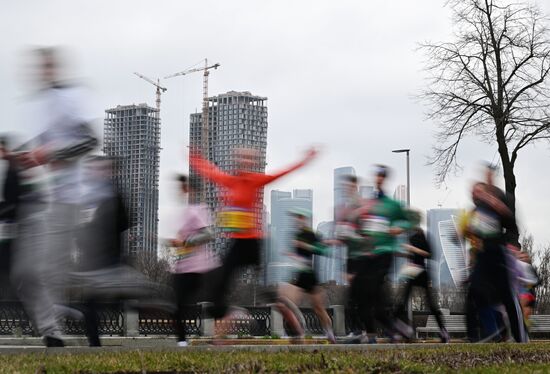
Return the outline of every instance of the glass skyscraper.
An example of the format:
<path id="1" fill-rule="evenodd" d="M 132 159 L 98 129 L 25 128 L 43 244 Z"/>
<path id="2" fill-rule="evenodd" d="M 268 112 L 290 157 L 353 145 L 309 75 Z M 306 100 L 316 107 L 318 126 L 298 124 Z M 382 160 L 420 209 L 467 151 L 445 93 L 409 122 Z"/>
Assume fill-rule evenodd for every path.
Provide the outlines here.
<path id="1" fill-rule="evenodd" d="M 297 189 L 292 193 L 285 191 L 271 190 L 271 208 L 270 241 L 267 263 L 267 284 L 270 285 L 288 281 L 292 273 L 294 261 L 284 253 L 293 250 L 292 243 L 295 233 L 296 227 L 293 217 L 288 213 L 295 209 L 305 209 L 312 212 L 313 196 L 313 191 L 309 189 Z M 312 224 L 310 216 L 310 225 Z"/>
<path id="2" fill-rule="evenodd" d="M 458 209 L 431 209 L 427 211 L 427 234 L 432 250 L 432 259 L 434 262 L 433 270 L 434 280 L 438 286 L 444 286 L 459 287 L 463 284 L 467 277 L 468 259 L 468 255 L 465 242 L 458 236 L 457 223 L 460 212 Z"/>

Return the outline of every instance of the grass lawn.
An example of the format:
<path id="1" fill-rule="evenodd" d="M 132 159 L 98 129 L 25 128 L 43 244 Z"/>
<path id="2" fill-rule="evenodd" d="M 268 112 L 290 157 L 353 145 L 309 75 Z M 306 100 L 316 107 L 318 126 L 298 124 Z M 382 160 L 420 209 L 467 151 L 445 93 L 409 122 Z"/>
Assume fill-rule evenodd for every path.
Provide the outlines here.
<path id="1" fill-rule="evenodd" d="M 374 373 L 496 373 L 550 373 L 550 343 L 533 343 L 522 345 L 503 344 L 485 345 L 448 345 L 437 348 L 415 348 L 360 351 L 331 351 L 260 353 L 241 351 L 224 352 L 172 351 L 142 352 L 138 351 L 124 352 L 73 353 L 49 354 L 12 354 L 0 356 L 0 373 L 202 373 L 281 372 L 288 373 L 311 372 Z"/>

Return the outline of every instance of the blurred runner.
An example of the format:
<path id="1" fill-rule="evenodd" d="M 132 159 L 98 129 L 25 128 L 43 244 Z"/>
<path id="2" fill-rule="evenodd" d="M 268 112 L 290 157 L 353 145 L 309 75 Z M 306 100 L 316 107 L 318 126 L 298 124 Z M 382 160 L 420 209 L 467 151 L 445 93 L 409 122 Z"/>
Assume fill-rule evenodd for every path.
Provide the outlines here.
<path id="1" fill-rule="evenodd" d="M 359 219 L 360 231 L 365 239 L 365 250 L 358 260 L 357 273 L 353 279 L 351 287 L 359 306 L 359 313 L 367 332 L 367 343 L 376 343 L 376 320 L 393 340 L 396 333 L 408 339 L 412 338 L 413 331 L 409 326 L 400 321 L 393 318 L 388 298 L 387 281 L 394 253 L 398 251 L 397 236 L 405 232 L 410 226 L 400 203 L 387 197 L 384 191 L 384 184 L 389 172 L 387 166 L 377 165 L 375 173 L 375 184 L 376 190 L 375 197 L 368 201 L 350 215 L 351 219 Z"/>
<path id="2" fill-rule="evenodd" d="M 420 225 L 420 213 L 410 210 L 408 211 L 409 221 L 413 227 L 409 237 L 409 244 L 402 244 L 409 257 L 409 262 L 400 272 L 401 277 L 405 279 L 405 287 L 399 303 L 396 307 L 397 316 L 412 326 L 412 321 L 408 320 L 406 309 L 413 287 L 418 287 L 423 289 L 426 295 L 429 309 L 432 315 L 434 315 L 440 329 L 440 336 L 443 343 L 449 343 L 449 335 L 444 325 L 442 314 L 438 306 L 431 286 L 432 282 L 429 271 L 427 261 L 432 257 L 432 250 Z"/>
<path id="3" fill-rule="evenodd" d="M 279 293 L 279 298 L 285 300 L 292 302 L 296 308 L 289 308 L 287 303 L 280 301 L 276 304 L 284 317 L 297 308 L 299 304 L 304 293 L 307 295 L 315 313 L 318 317 L 330 343 L 334 344 L 336 341 L 332 327 L 332 322 L 324 306 L 326 296 L 323 290 L 320 286 L 313 267 L 313 255 L 326 255 L 328 248 L 322 244 L 317 236 L 312 230 L 308 221 L 311 219 L 311 213 L 305 210 L 295 210 L 289 213 L 295 217 L 297 229 L 293 243 L 294 251 L 288 254 L 296 260 L 298 269 L 294 275 L 294 280 L 291 285 L 287 284 L 281 287 Z M 289 321 L 295 333 L 299 336 L 303 336 L 303 328 L 295 324 L 298 318 L 290 318 Z"/>
<path id="4" fill-rule="evenodd" d="M 355 298 L 362 290 L 355 290 L 354 287 L 359 287 L 358 283 L 353 281 L 358 269 L 365 245 L 365 238 L 359 234 L 359 221 L 358 217 L 352 217 L 352 212 L 361 207 L 365 202 L 359 195 L 358 186 L 358 178 L 354 175 L 343 175 L 339 182 L 344 191 L 345 197 L 345 201 L 343 205 L 336 208 L 336 226 L 335 231 L 336 241 L 336 245 L 345 245 L 347 250 L 346 267 L 347 280 L 350 285 L 348 289 L 347 308 L 348 308 L 352 325 L 358 327 L 350 334 L 349 338 L 355 338 L 360 336 L 363 331 L 362 323 L 358 313 L 358 304 Z"/>
<path id="5" fill-rule="evenodd" d="M 33 193 L 26 197 L 26 203 L 22 207 L 17 252 L 14 261 L 14 272 L 13 277 L 21 299 L 25 307 L 41 334 L 46 335 L 46 344 L 50 346 L 63 346 L 55 317 L 61 317 L 61 308 L 51 309 L 51 299 L 58 304 L 64 302 L 64 294 L 67 277 L 75 258 L 74 243 L 76 226 L 79 220 L 79 211 L 81 180 L 80 175 L 80 159 L 94 148 L 98 142 L 91 129 L 91 118 L 83 108 L 87 101 L 83 97 L 83 92 L 81 88 L 60 79 L 63 66 L 59 51 L 54 48 L 41 48 L 33 51 L 38 64 L 37 71 L 41 88 L 35 95 L 34 127 L 39 129 L 30 140 L 21 147 L 16 159 L 19 166 L 23 169 L 40 169 L 44 164 L 49 184 L 47 189 L 35 184 Z"/>
<path id="6" fill-rule="evenodd" d="M 118 305 L 122 302 L 131 309 L 150 308 L 173 314 L 174 308 L 166 299 L 168 292 L 167 288 L 148 279 L 144 274 L 128 264 L 128 259 L 123 250 L 124 237 L 131 224 L 121 195 L 112 184 L 113 160 L 106 157 L 90 157 L 84 165 L 84 175 L 86 179 L 86 188 L 83 194 L 83 218 L 76 239 L 79 252 L 78 271 L 69 274 L 70 285 L 81 295 L 84 303 L 72 306 L 83 313 L 89 345 L 100 346 L 99 331 L 99 312 L 105 303 Z"/>
<path id="7" fill-rule="evenodd" d="M 486 171 L 486 181 L 492 184 L 483 183 L 476 183 L 473 188 L 472 196 L 475 207 L 472 212 L 467 230 L 467 234 L 477 237 L 480 242 L 471 276 L 469 293 L 478 310 L 482 327 L 485 331 L 484 338 L 489 338 L 493 335 L 498 334 L 498 321 L 495 315 L 494 306 L 502 304 L 505 308 L 513 338 L 518 342 L 525 342 L 527 338 L 517 291 L 514 287 L 514 281 L 509 261 L 507 259 L 507 246 L 518 246 L 514 233 L 517 233 L 517 226 L 514 214 L 510 208 L 507 196 L 492 183 L 494 170 L 488 167 Z"/>
<path id="8" fill-rule="evenodd" d="M 536 297 L 535 288 L 539 285 L 540 281 L 537 273 L 531 263 L 531 259 L 528 253 L 524 252 L 513 246 L 508 246 L 508 263 L 514 278 L 512 282 L 518 294 L 523 316 L 527 336 L 528 335 L 530 324 L 530 316 L 532 315 L 536 302 Z"/>
<path id="9" fill-rule="evenodd" d="M 184 321 L 187 315 L 190 305 L 195 299 L 204 282 L 205 273 L 220 265 L 217 259 L 207 248 L 206 244 L 214 238 L 209 216 L 208 208 L 204 205 L 187 205 L 179 222 L 180 227 L 175 238 L 168 241 L 174 251 L 174 257 L 172 267 L 173 286 L 176 298 L 177 309 L 174 317 L 178 346 L 183 347 L 188 345 L 186 338 Z M 192 185 L 187 176 L 181 174 L 178 178 L 181 193 L 186 197 Z"/>
<path id="10" fill-rule="evenodd" d="M 197 154 L 191 154 L 190 164 L 199 174 L 217 184 L 223 192 L 223 206 L 218 215 L 218 224 L 232 240 L 223 262 L 220 279 L 213 291 L 214 308 L 210 311 L 215 318 L 222 318 L 227 312 L 226 296 L 230 285 L 230 281 L 236 270 L 249 265 L 258 266 L 260 262 L 260 242 L 263 237 L 261 221 L 256 215 L 255 209 L 257 205 L 258 192 L 266 185 L 283 176 L 307 164 L 316 156 L 317 151 L 313 149 L 309 150 L 304 159 L 292 166 L 278 173 L 270 175 L 254 172 L 257 168 L 259 157 L 257 150 L 246 148 L 234 149 L 234 155 L 238 171 L 233 175 L 227 174 L 208 161 L 203 159 Z"/>

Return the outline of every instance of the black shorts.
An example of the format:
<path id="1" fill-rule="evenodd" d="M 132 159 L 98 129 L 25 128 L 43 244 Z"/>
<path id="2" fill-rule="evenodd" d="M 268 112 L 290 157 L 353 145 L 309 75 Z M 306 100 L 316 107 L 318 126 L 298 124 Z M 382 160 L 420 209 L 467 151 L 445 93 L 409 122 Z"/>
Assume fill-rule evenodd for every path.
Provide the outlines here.
<path id="1" fill-rule="evenodd" d="M 349 258 L 347 259 L 346 268 L 346 272 L 349 274 L 355 274 L 358 272 L 359 268 L 360 262 L 359 258 Z"/>
<path id="2" fill-rule="evenodd" d="M 236 267 L 252 265 L 257 266 L 260 264 L 260 258 L 261 244 L 259 239 L 233 239 L 230 245 L 229 253 L 227 255 L 224 261 L 224 266 Z"/>
<path id="3" fill-rule="evenodd" d="M 314 289 L 319 283 L 316 276 L 314 272 L 305 271 L 301 271 L 296 274 L 293 284 L 298 287 L 302 289 L 308 293 L 313 293 Z"/>

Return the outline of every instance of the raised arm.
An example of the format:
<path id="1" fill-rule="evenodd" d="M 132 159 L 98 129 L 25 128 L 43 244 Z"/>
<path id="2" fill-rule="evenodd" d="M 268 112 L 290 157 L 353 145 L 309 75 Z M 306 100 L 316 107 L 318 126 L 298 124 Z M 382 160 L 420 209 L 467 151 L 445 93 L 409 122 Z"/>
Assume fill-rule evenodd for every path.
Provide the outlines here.
<path id="1" fill-rule="evenodd" d="M 263 180 L 263 184 L 267 184 L 304 166 L 312 160 L 314 159 L 318 152 L 315 148 L 310 148 L 303 159 L 291 166 L 274 174 L 269 175 L 265 175 Z"/>
<path id="2" fill-rule="evenodd" d="M 224 185 L 228 184 L 232 177 L 231 175 L 227 174 L 221 170 L 215 165 L 196 154 L 190 154 L 190 166 L 198 173 L 203 177 L 212 181 L 218 184 Z"/>
<path id="3" fill-rule="evenodd" d="M 91 151 L 97 146 L 98 142 L 97 138 L 93 132 L 89 123 L 83 122 L 73 127 L 73 139 L 57 147 L 53 148 L 46 143 L 28 152 L 24 153 L 17 157 L 18 163 L 24 168 L 30 168 L 48 163 L 71 161 L 78 159 Z"/>

